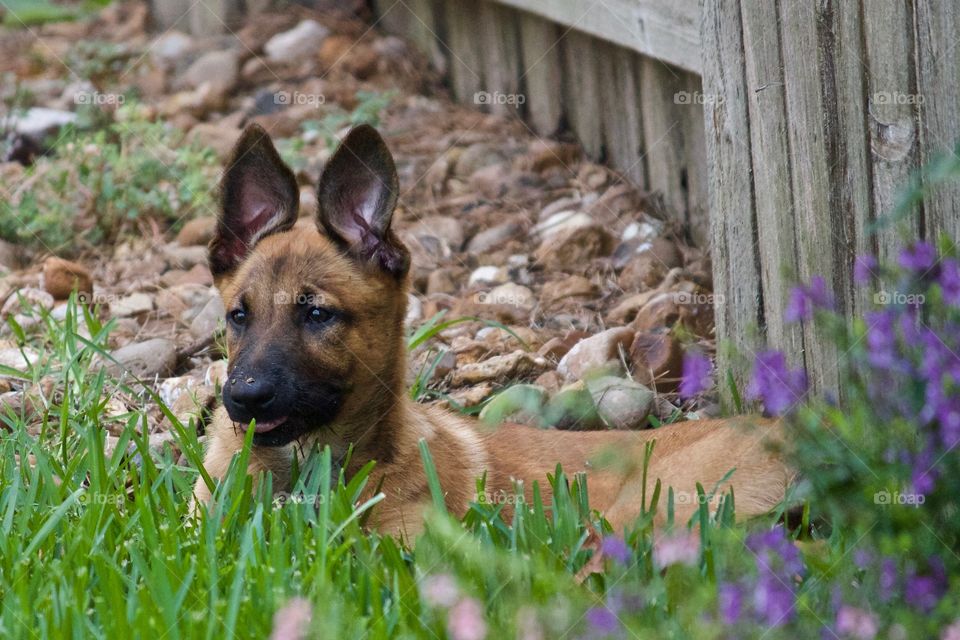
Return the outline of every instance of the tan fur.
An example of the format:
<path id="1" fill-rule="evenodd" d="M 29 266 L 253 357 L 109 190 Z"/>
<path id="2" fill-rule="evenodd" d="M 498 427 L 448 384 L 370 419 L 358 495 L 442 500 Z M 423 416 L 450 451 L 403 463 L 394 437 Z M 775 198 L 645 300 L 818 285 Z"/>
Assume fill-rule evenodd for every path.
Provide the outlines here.
<path id="1" fill-rule="evenodd" d="M 228 310 L 241 294 L 268 299 L 280 291 L 296 291 L 304 278 L 310 279 L 331 304 L 356 313 L 356 323 L 336 338 L 337 344 L 316 350 L 318 366 L 331 367 L 351 380 L 353 389 L 335 425 L 320 428 L 297 443 L 281 447 L 253 447 L 249 473 L 272 472 L 275 490 L 287 490 L 294 456 L 317 445 L 330 445 L 335 456 L 342 456 L 353 442 L 352 472 L 370 460 L 379 460 L 370 487 L 381 484 L 385 500 L 375 508 L 373 522 L 380 530 L 412 534 L 419 529 L 422 510 L 431 500 L 417 442 L 424 438 L 434 458 L 449 509 L 461 515 L 475 499 L 476 478 L 487 472 L 487 498 L 513 495 L 515 479 L 522 481 L 528 499 L 535 480 L 549 500 L 547 476 L 560 463 L 567 474 L 586 472 L 591 503 L 620 529 L 638 516 L 643 488 L 642 467 L 645 442 L 657 440 L 647 479 L 648 501 L 657 478 L 664 484 L 659 517 L 663 518 L 667 486 L 677 491 L 677 518 L 686 520 L 695 510 L 695 483 L 700 482 L 708 493 L 730 470 L 736 469 L 723 489 L 734 487 L 738 516 L 747 517 L 767 512 L 782 499 L 793 474 L 778 454 L 769 451 L 765 443 L 782 441 L 781 425 L 759 419 L 687 422 L 646 431 L 571 432 L 507 425 L 492 430 L 448 411 L 415 403 L 408 398 L 403 383 L 406 364 L 401 328 L 406 306 L 406 284 L 363 268 L 335 248 L 313 225 L 302 224 L 263 239 L 237 272 L 217 283 Z M 215 479 L 222 476 L 243 442 L 243 432 L 220 407 L 211 423 L 205 467 Z M 205 503 L 211 496 L 202 479 L 197 484 L 196 497 Z M 268 343 L 246 348 L 271 348 Z"/>

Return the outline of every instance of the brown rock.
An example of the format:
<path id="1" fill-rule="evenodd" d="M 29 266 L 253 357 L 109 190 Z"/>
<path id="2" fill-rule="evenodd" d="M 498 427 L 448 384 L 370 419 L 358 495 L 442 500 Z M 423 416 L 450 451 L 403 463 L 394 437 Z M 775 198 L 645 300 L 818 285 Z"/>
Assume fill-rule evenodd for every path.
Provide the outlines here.
<path id="1" fill-rule="evenodd" d="M 661 283 L 671 269 L 682 265 L 682 257 L 674 242 L 664 238 L 658 238 L 651 243 L 650 248 L 640 252 L 630 260 L 618 279 L 619 286 L 625 290 L 642 290 L 655 287 Z"/>
<path id="2" fill-rule="evenodd" d="M 561 337 L 554 337 L 549 340 L 538 349 L 538 354 L 552 361 L 558 361 L 562 358 L 579 342 L 590 335 L 582 331 L 571 331 Z"/>
<path id="3" fill-rule="evenodd" d="M 176 240 L 179 245 L 184 246 L 188 246 L 207 245 L 213 238 L 216 228 L 217 222 L 215 217 L 211 216 L 203 216 L 187 221 L 178 234 Z"/>
<path id="4" fill-rule="evenodd" d="M 618 361 L 621 347 L 627 349 L 634 338 L 634 331 L 627 327 L 620 327 L 607 330 L 579 341 L 561 360 L 557 368 L 558 372 L 568 381 L 573 381 L 581 379 L 589 372 L 603 368 L 612 361 Z"/>
<path id="5" fill-rule="evenodd" d="M 682 373 L 683 351 L 679 343 L 666 331 L 659 332 L 642 332 L 636 335 L 629 351 L 629 356 L 632 370 L 637 381 L 648 386 L 654 386 L 661 391 L 675 391 Z"/>
<path id="6" fill-rule="evenodd" d="M 593 258 L 608 255 L 613 247 L 613 238 L 607 230 L 597 225 L 592 225 L 587 227 L 570 230 L 547 238 L 537 249 L 534 255 L 535 262 L 547 270 L 556 270 L 563 271 L 581 269 Z"/>
<path id="7" fill-rule="evenodd" d="M 672 327 L 680 325 L 699 336 L 707 337 L 712 333 L 714 320 L 712 301 L 712 296 L 705 292 L 693 292 L 681 290 L 674 290 L 657 294 L 645 306 L 639 310 L 632 324 L 633 328 L 638 331 L 648 331 L 661 327 Z"/>
<path id="8" fill-rule="evenodd" d="M 453 372 L 452 386 L 461 386 L 490 381 L 503 382 L 537 374 L 547 369 L 549 365 L 545 359 L 539 356 L 520 350 L 507 354 L 498 356 L 494 356 L 483 361 L 460 366 Z"/>
<path id="9" fill-rule="evenodd" d="M 56 257 L 50 257 L 43 263 L 43 285 L 45 290 L 53 296 L 55 300 L 62 300 L 67 299 L 72 291 L 76 290 L 81 299 L 91 300 L 93 295 L 93 284 L 90 272 L 84 265 Z"/>
<path id="10" fill-rule="evenodd" d="M 551 305 L 571 298 L 575 299 L 590 298 L 597 294 L 597 286 L 585 277 L 574 275 L 545 283 L 541 291 L 541 299 L 544 305 Z"/>

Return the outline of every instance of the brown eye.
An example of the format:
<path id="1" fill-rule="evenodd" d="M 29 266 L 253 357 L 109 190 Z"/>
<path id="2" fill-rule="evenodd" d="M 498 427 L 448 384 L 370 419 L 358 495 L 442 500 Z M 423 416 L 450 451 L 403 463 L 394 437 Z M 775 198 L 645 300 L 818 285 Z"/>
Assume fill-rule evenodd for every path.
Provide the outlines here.
<path id="1" fill-rule="evenodd" d="M 236 326 L 243 326 L 247 319 L 247 314 L 245 310 L 241 308 L 230 311 L 228 315 L 230 322 Z"/>
<path id="2" fill-rule="evenodd" d="M 334 314 L 329 310 L 322 307 L 311 307 L 308 312 L 307 318 L 309 323 L 317 325 L 325 324 L 329 322 L 334 318 Z"/>

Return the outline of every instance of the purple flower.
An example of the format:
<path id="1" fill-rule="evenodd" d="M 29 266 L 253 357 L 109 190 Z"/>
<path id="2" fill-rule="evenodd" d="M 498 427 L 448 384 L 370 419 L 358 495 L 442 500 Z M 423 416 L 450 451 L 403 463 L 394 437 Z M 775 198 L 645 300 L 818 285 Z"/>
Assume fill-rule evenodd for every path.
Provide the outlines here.
<path id="1" fill-rule="evenodd" d="M 772 415 L 782 415 L 802 399 L 807 389 L 807 380 L 803 369 L 792 370 L 787 366 L 784 354 L 778 351 L 768 351 L 757 355 L 753 375 L 747 389 L 748 398 L 762 401 L 767 412 Z"/>
<path id="2" fill-rule="evenodd" d="M 920 241 L 907 248 L 902 250 L 899 256 L 899 263 L 902 268 L 921 274 L 924 274 L 932 268 L 936 262 L 937 257 L 935 248 L 929 243 L 924 241 Z"/>
<path id="3" fill-rule="evenodd" d="M 946 303 L 955 306 L 960 306 L 960 264 L 955 260 L 951 258 L 942 260 L 939 282 L 943 294 L 943 298 Z"/>
<path id="4" fill-rule="evenodd" d="M 695 566 L 699 560 L 700 550 L 700 536 L 693 531 L 674 535 L 662 535 L 654 541 L 653 549 L 654 563 L 660 570 L 675 564 L 681 564 L 689 566 Z"/>
<path id="5" fill-rule="evenodd" d="M 898 582 L 898 574 L 895 561 L 891 558 L 884 558 L 881 564 L 881 570 L 879 580 L 879 589 L 881 601 L 887 601 L 892 597 L 893 593 L 897 586 Z"/>
<path id="6" fill-rule="evenodd" d="M 815 309 L 832 309 L 834 305 L 833 297 L 829 290 L 823 277 L 819 276 L 814 276 L 808 285 L 801 285 L 793 288 L 785 312 L 785 322 L 793 323 L 812 318 Z"/>
<path id="7" fill-rule="evenodd" d="M 841 636 L 855 638 L 859 640 L 874 640 L 878 631 L 878 624 L 875 616 L 870 612 L 854 607 L 844 605 L 838 610 L 836 620 L 836 629 Z"/>
<path id="8" fill-rule="evenodd" d="M 768 569 L 761 569 L 760 574 L 754 592 L 754 607 L 762 623 L 769 627 L 776 627 L 788 624 L 795 615 L 795 594 L 791 584 Z"/>
<path id="9" fill-rule="evenodd" d="M 620 623 L 613 611 L 606 607 L 602 606 L 598 607 L 594 607 L 588 610 L 585 617 L 593 633 L 597 635 L 609 635 L 615 633 L 620 627 Z"/>
<path id="10" fill-rule="evenodd" d="M 487 637 L 487 625 L 484 619 L 483 607 L 475 598 L 464 598 L 450 609 L 447 622 L 447 629 L 450 637 L 454 640 L 482 640 Z"/>
<path id="11" fill-rule="evenodd" d="M 855 258 L 854 271 L 854 283 L 861 285 L 868 284 L 871 280 L 878 270 L 878 261 L 873 255 L 862 255 Z"/>
<path id="12" fill-rule="evenodd" d="M 709 358 L 696 352 L 691 352 L 684 355 L 682 379 L 679 388 L 681 398 L 691 398 L 710 388 L 712 384 L 712 364 Z"/>
<path id="13" fill-rule="evenodd" d="M 603 539 L 601 546 L 602 553 L 606 556 L 611 558 L 620 565 L 627 565 L 631 556 L 631 550 L 622 539 L 616 536 L 608 536 Z"/>
<path id="14" fill-rule="evenodd" d="M 935 556 L 929 560 L 929 573 L 925 575 L 918 575 L 912 570 L 908 573 L 905 592 L 905 599 L 907 603 L 922 612 L 927 613 L 933 610 L 946 593 L 948 589 L 948 580 L 943 562 Z"/>
<path id="15" fill-rule="evenodd" d="M 739 621 L 742 613 L 742 608 L 743 592 L 740 586 L 732 583 L 725 583 L 720 585 L 718 593 L 718 604 L 722 620 L 727 625 L 732 625 Z"/>
<path id="16" fill-rule="evenodd" d="M 873 559 L 873 555 L 871 551 L 864 549 L 857 549 L 853 555 L 855 566 L 860 569 L 863 570 L 869 567 Z"/>

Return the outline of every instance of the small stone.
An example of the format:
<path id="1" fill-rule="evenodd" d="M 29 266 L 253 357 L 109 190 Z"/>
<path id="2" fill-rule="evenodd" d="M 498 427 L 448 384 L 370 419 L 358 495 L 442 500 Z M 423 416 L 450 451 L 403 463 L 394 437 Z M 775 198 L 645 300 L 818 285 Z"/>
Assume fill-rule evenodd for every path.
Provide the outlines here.
<path id="1" fill-rule="evenodd" d="M 678 341 L 674 340 L 668 332 L 659 332 L 643 332 L 637 333 L 629 350 L 629 356 L 632 370 L 642 383 L 649 386 L 653 386 L 660 391 L 676 391 L 682 372 L 683 350 Z"/>
<path id="2" fill-rule="evenodd" d="M 31 107 L 21 115 L 13 115 L 6 124 L 8 129 L 25 136 L 41 141 L 45 135 L 55 132 L 63 126 L 76 122 L 77 115 L 69 111 L 39 107 Z"/>
<path id="3" fill-rule="evenodd" d="M 467 246 L 468 251 L 475 254 L 483 254 L 499 248 L 509 240 L 515 238 L 522 233 L 522 228 L 517 222 L 509 221 L 494 226 L 479 232 L 470 240 Z"/>
<path id="4" fill-rule="evenodd" d="M 603 427 L 604 423 L 598 413 L 592 396 L 585 384 L 581 381 L 563 388 L 552 397 L 544 408 L 544 419 L 547 424 L 563 430 L 590 430 Z"/>
<path id="5" fill-rule="evenodd" d="M 553 337 L 539 348 L 538 353 L 552 361 L 560 361 L 577 343 L 590 336 L 586 332 L 578 331 L 571 331 L 561 337 Z"/>
<path id="6" fill-rule="evenodd" d="M 113 351 L 111 355 L 116 362 L 110 361 L 106 365 L 108 370 L 114 375 L 119 376 L 126 372 L 130 373 L 141 379 L 151 379 L 157 376 L 166 377 L 174 372 L 177 361 L 177 353 L 176 344 L 170 340 L 160 338 L 156 338 L 142 342 L 130 344 Z"/>
<path id="7" fill-rule="evenodd" d="M 331 34 L 328 29 L 316 21 L 308 19 L 302 21 L 293 29 L 277 34 L 265 43 L 264 50 L 269 60 L 282 63 L 295 63 L 317 54 L 323 42 Z"/>
<path id="8" fill-rule="evenodd" d="M 550 305 L 570 299 L 581 299 L 594 297 L 597 293 L 597 286 L 585 277 L 574 275 L 547 282 L 542 286 L 541 297 L 544 305 Z"/>
<path id="9" fill-rule="evenodd" d="M 682 266 L 682 257 L 675 243 L 663 238 L 658 238 L 652 242 L 648 248 L 636 254 L 627 264 L 618 278 L 618 285 L 625 290 L 642 290 L 652 288 L 660 284 L 671 269 Z"/>
<path id="10" fill-rule="evenodd" d="M 587 385 L 601 418 L 608 427 L 616 429 L 631 429 L 642 428 L 653 407 L 654 393 L 643 385 L 628 379 L 610 376 L 605 376 L 588 380 Z"/>
<path id="11" fill-rule="evenodd" d="M 580 341 L 562 358 L 557 368 L 558 372 L 569 381 L 573 381 L 581 379 L 590 371 L 604 368 L 609 362 L 618 360 L 621 346 L 626 351 L 634 338 L 634 331 L 626 326 L 610 329 Z"/>
<path id="12" fill-rule="evenodd" d="M 578 229 L 589 227 L 595 224 L 593 219 L 588 215 L 584 213 L 575 211 L 562 211 L 552 215 L 548 218 L 534 227 L 534 232 L 540 235 L 544 239 Z"/>
<path id="13" fill-rule="evenodd" d="M 13 315 L 17 318 L 22 317 L 23 313 L 34 308 L 46 309 L 49 310 L 53 308 L 55 302 L 53 296 L 44 290 L 33 287 L 27 287 L 17 290 L 9 296 L 0 311 L 0 318 L 5 318 L 9 315 Z"/>
<path id="14" fill-rule="evenodd" d="M 546 360 L 542 357 L 518 350 L 508 354 L 495 356 L 479 362 L 460 366 L 453 372 L 452 386 L 461 386 L 488 381 L 496 381 L 500 382 L 539 374 L 549 366 Z"/>
<path id="15" fill-rule="evenodd" d="M 170 243 L 164 246 L 163 251 L 165 257 L 170 268 L 177 269 L 190 269 L 199 264 L 206 264 L 207 260 L 207 248 L 202 246 L 191 246 L 185 247 L 181 246 L 177 243 Z"/>
<path id="16" fill-rule="evenodd" d="M 183 86 L 192 89 L 198 89 L 201 85 L 208 83 L 214 92 L 223 95 L 230 93 L 239 80 L 239 55 L 233 50 L 215 50 L 204 54 L 192 63 L 181 76 L 180 81 Z"/>
<path id="17" fill-rule="evenodd" d="M 487 284 L 501 284 L 507 281 L 509 277 L 507 270 L 501 267 L 493 266 L 482 266 L 475 269 L 469 276 L 468 283 L 470 286 Z"/>
<path id="18" fill-rule="evenodd" d="M 527 310 L 532 309 L 535 304 L 535 300 L 533 292 L 527 287 L 510 282 L 498 286 L 488 292 L 477 294 L 477 301 L 482 304 L 509 305 L 520 309 Z"/>
<path id="19" fill-rule="evenodd" d="M 204 305 L 195 316 L 190 325 L 190 332 L 195 338 L 200 339 L 208 337 L 212 335 L 217 331 L 225 316 L 226 312 L 223 302 L 220 296 L 214 295 Z"/>
<path id="20" fill-rule="evenodd" d="M 111 314 L 116 317 L 131 317 L 152 311 L 154 307 L 153 299 L 149 294 L 138 292 L 111 301 L 109 305 Z"/>
<path id="21" fill-rule="evenodd" d="M 543 388 L 528 384 L 518 384 L 511 386 L 499 393 L 486 404 L 479 414 L 479 419 L 489 425 L 498 425 L 505 421 L 536 425 L 540 424 L 542 417 L 542 408 L 546 395 Z"/>
<path id="22" fill-rule="evenodd" d="M 177 235 L 177 243 L 184 247 L 189 246 L 207 245 L 212 239 L 216 229 L 217 221 L 215 217 L 211 216 L 203 216 L 187 221 Z"/>
<path id="23" fill-rule="evenodd" d="M 185 137 L 185 142 L 198 147 L 212 149 L 221 161 L 226 160 L 240 136 L 240 130 L 232 126 L 226 126 L 216 123 L 201 122 L 193 126 Z"/>
<path id="24" fill-rule="evenodd" d="M 545 269 L 560 271 L 582 269 L 592 258 L 608 255 L 612 248 L 613 239 L 609 232 L 597 225 L 571 229 L 559 234 L 550 236 L 544 240 L 534 253 L 535 261 Z"/>
<path id="25" fill-rule="evenodd" d="M 228 363 L 227 359 L 221 359 L 211 363 L 207 368 L 204 375 L 204 384 L 215 387 L 222 387 L 227 375 Z"/>
<path id="26" fill-rule="evenodd" d="M 44 289 L 53 296 L 55 300 L 66 300 L 72 291 L 76 290 L 81 300 L 91 300 L 93 295 L 93 284 L 90 272 L 84 265 L 56 257 L 50 257 L 44 262 L 42 280 Z"/>
<path id="27" fill-rule="evenodd" d="M 39 360 L 39 355 L 34 351 L 27 347 L 21 349 L 12 347 L 0 349 L 0 366 L 6 367 L 12 369 L 22 372 L 27 372 L 31 366 Z"/>
<path id="28" fill-rule="evenodd" d="M 190 36 L 178 31 L 168 31 L 153 41 L 148 49 L 152 58 L 156 61 L 162 64 L 170 67 L 174 66 L 186 56 L 190 51 L 193 45 L 193 40 Z"/>
<path id="29" fill-rule="evenodd" d="M 479 170 L 489 166 L 504 162 L 505 158 L 497 145 L 482 142 L 473 144 L 464 150 L 458 157 L 454 168 L 454 172 L 457 176 L 464 177 L 469 177 Z"/>

